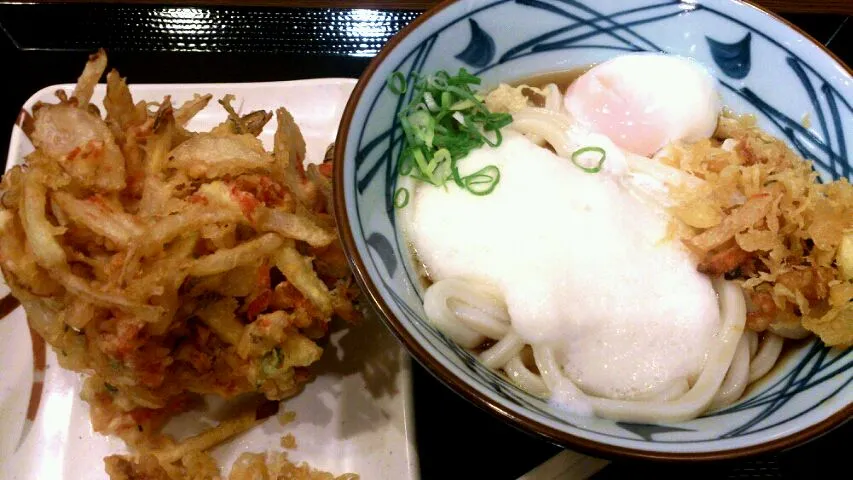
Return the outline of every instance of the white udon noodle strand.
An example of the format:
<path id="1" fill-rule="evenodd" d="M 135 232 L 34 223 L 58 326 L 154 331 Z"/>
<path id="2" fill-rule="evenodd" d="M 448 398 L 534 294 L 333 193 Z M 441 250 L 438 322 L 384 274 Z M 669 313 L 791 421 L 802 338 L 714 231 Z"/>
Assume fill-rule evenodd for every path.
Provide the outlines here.
<path id="1" fill-rule="evenodd" d="M 467 281 L 459 279 L 446 279 L 433 283 L 424 294 L 424 307 L 427 317 L 442 331 L 457 343 L 466 348 L 474 348 L 481 344 L 485 338 L 500 339 L 510 331 L 509 318 L 506 307 L 498 293 L 481 282 Z"/>
<path id="2" fill-rule="evenodd" d="M 563 109 L 563 98 L 558 86 L 554 83 L 550 83 L 543 88 L 545 95 L 545 102 L 544 109 L 555 112 L 561 112 Z"/>
<path id="3" fill-rule="evenodd" d="M 748 382 L 751 383 L 761 378 L 769 372 L 777 362 L 781 353 L 784 341 L 782 337 L 768 331 L 766 332 L 758 350 L 754 357 L 751 361 L 749 367 Z"/>
<path id="4" fill-rule="evenodd" d="M 690 385 L 687 378 L 682 377 L 673 380 L 672 382 L 663 384 L 656 388 L 631 399 L 634 400 L 654 400 L 665 401 L 672 400 L 679 397 L 688 391 L 690 387 Z"/>
<path id="5" fill-rule="evenodd" d="M 747 339 L 749 347 L 749 355 L 750 359 L 754 358 L 758 350 L 759 343 L 759 339 L 757 333 L 753 331 L 747 330 L 744 334 Z"/>
<path id="6" fill-rule="evenodd" d="M 689 381 L 685 378 L 681 378 L 673 382 L 669 388 L 662 391 L 653 398 L 649 400 L 668 401 L 674 400 L 685 394 L 690 388 Z"/>
<path id="7" fill-rule="evenodd" d="M 448 304 L 449 299 L 453 293 L 452 285 L 450 280 L 444 280 L 432 284 L 426 291 L 424 297 L 424 306 L 425 314 L 436 327 L 460 346 L 467 348 L 474 348 L 481 344 L 486 337 L 465 325 L 463 322 L 459 321 L 450 308 Z"/>
<path id="8" fill-rule="evenodd" d="M 744 334 L 738 343 L 735 354 L 724 380 L 712 402 L 710 408 L 715 409 L 732 403 L 739 398 L 745 390 L 748 383 L 750 365 L 748 336 Z"/>
<path id="9" fill-rule="evenodd" d="M 706 181 L 676 168 L 666 165 L 656 160 L 650 159 L 627 151 L 625 155 L 626 162 L 631 171 L 648 175 L 672 187 L 682 187 L 692 189 L 697 189 L 702 187 L 708 183 Z"/>
<path id="10" fill-rule="evenodd" d="M 514 332 L 506 335 L 494 345 L 481 353 L 480 358 L 481 362 L 489 368 L 496 369 L 503 367 L 514 357 L 517 357 L 526 344 L 521 337 Z"/>
<path id="11" fill-rule="evenodd" d="M 533 140 L 544 139 L 561 157 L 570 158 L 573 152 L 572 146 L 566 133 L 572 126 L 571 118 L 566 114 L 541 108 L 526 108 L 512 114 L 513 120 L 511 128 L 527 136 Z"/>
<path id="12" fill-rule="evenodd" d="M 465 324 L 479 333 L 489 338 L 503 338 L 510 330 L 509 318 L 505 310 L 488 296 L 484 294 L 480 296 L 471 296 L 464 301 L 457 301 L 453 299 L 448 299 L 448 304 L 457 317 L 465 321 Z"/>
<path id="13" fill-rule="evenodd" d="M 549 395 L 550 391 L 543 381 L 541 376 L 531 371 L 524 363 L 520 355 L 514 355 L 503 367 L 503 369 L 511 381 L 520 388 L 534 395 L 542 397 Z"/>
<path id="14" fill-rule="evenodd" d="M 562 97 L 562 94 L 556 84 L 550 83 L 542 89 L 545 99 L 543 109 L 552 112 L 564 112 Z M 524 135 L 531 141 L 536 144 L 543 147 L 547 145 L 547 143 L 544 138 L 537 134 L 533 133 L 525 133 Z"/>
<path id="15" fill-rule="evenodd" d="M 768 331 L 780 337 L 796 340 L 803 339 L 808 337 L 813 334 L 804 328 L 800 321 L 794 321 L 786 320 L 782 321 L 778 320 L 770 324 Z"/>
<path id="16" fill-rule="evenodd" d="M 676 422 L 692 419 L 704 413 L 721 392 L 726 394 L 722 401 L 735 401 L 748 383 L 750 367 L 749 342 L 744 335 L 746 304 L 740 287 L 730 281 L 714 280 L 714 286 L 719 295 L 722 324 L 716 342 L 709 350 L 704 369 L 690 388 L 686 378 L 665 386 L 641 400 L 620 400 L 597 397 L 586 394 L 564 375 L 551 346 L 533 345 L 534 359 L 540 375 L 529 370 L 521 358 L 524 343 L 511 329 L 492 347 L 480 355 L 489 368 L 503 368 L 510 380 L 534 395 L 553 397 L 559 391 L 560 400 L 570 399 L 589 406 L 599 416 L 620 421 L 643 422 Z M 472 344 L 472 337 L 486 338 L 467 323 L 469 319 L 455 316 L 448 305 L 454 303 L 483 306 L 483 315 L 497 305 L 503 305 L 496 293 L 487 287 L 477 287 L 467 281 L 458 279 L 444 279 L 428 287 L 425 302 L 432 306 L 426 309 L 428 317 L 438 328 L 458 343 L 466 342 L 471 349 L 480 344 Z M 768 361 L 776 344 L 769 344 L 759 349 L 757 358 L 766 347 Z M 732 379 L 728 388 L 723 389 L 727 375 Z M 442 318 L 434 319 L 430 312 L 441 312 Z M 506 317 L 504 313 L 493 321 L 502 323 Z M 453 323 L 464 328 L 444 328 Z"/>

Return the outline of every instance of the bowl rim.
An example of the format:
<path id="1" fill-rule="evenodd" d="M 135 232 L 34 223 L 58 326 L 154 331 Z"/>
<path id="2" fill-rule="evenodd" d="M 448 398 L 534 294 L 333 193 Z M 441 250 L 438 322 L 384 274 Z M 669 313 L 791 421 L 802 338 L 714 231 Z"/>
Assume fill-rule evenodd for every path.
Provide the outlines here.
<path id="1" fill-rule="evenodd" d="M 824 420 L 780 438 L 750 446 L 703 452 L 668 452 L 631 448 L 587 439 L 552 427 L 507 409 L 483 396 L 438 361 L 410 334 L 393 313 L 369 275 L 356 245 L 346 207 L 343 183 L 346 143 L 355 110 L 367 85 L 386 56 L 413 31 L 442 10 L 462 0 L 444 0 L 423 13 L 391 38 L 371 61 L 360 77 L 346 105 L 335 141 L 333 183 L 334 214 L 343 248 L 357 282 L 384 323 L 421 365 L 442 383 L 469 402 L 504 422 L 526 433 L 534 435 L 556 444 L 601 456 L 646 460 L 676 462 L 729 460 L 792 448 L 817 438 L 844 424 L 853 417 L 853 402 Z M 852 77 L 853 69 L 810 35 L 794 24 L 750 0 L 721 0 L 743 4 L 780 23 L 818 47 Z"/>

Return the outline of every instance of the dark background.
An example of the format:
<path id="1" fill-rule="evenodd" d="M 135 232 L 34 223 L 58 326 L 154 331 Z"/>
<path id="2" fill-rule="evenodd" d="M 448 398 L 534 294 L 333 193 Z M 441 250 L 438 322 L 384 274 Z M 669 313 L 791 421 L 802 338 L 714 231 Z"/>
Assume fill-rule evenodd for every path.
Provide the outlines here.
<path id="1" fill-rule="evenodd" d="M 359 20 L 348 9 L 332 8 L 319 9 L 252 7 L 194 7 L 195 19 L 176 18 L 168 9 L 158 5 L 14 4 L 0 2 L 0 86 L 0 158 L 6 158 L 11 129 L 21 105 L 36 91 L 48 85 L 75 82 L 89 52 L 103 46 L 109 54 L 110 63 L 133 83 L 249 82 L 324 77 L 358 77 L 383 43 L 420 13 L 416 10 L 377 10 L 387 35 L 360 39 L 356 33 Z M 518 431 L 462 400 L 418 365 L 414 366 L 415 425 L 423 479 L 464 478 L 515 479 L 560 451 L 560 447 Z M 823 437 L 793 450 L 740 461 L 684 465 L 616 460 L 593 478 L 602 479 L 651 476 L 658 478 L 793 478 L 849 477 L 848 451 L 853 437 L 853 424 L 848 423 Z M 853 62 L 853 21 L 843 14 L 788 14 L 784 17 L 807 32 L 849 65 Z"/>

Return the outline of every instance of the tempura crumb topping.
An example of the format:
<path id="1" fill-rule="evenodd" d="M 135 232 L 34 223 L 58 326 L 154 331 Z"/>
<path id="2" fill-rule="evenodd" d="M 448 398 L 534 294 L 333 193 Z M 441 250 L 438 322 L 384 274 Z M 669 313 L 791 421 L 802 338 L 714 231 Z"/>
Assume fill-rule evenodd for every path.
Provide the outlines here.
<path id="1" fill-rule="evenodd" d="M 725 112 L 720 118 L 714 138 L 687 145 L 671 145 L 658 155 L 659 160 L 707 181 L 702 188 L 674 192 L 680 203 L 672 212 L 690 228 L 683 241 L 700 256 L 699 268 L 706 273 L 736 279 L 746 291 L 751 304 L 747 326 L 754 331 L 780 330 L 794 337 L 802 329 L 816 333 L 828 346 L 848 346 L 853 344 L 853 274 L 853 186 L 844 178 L 828 183 L 821 182 L 811 163 L 797 155 L 782 141 L 758 129 L 754 118 Z"/>

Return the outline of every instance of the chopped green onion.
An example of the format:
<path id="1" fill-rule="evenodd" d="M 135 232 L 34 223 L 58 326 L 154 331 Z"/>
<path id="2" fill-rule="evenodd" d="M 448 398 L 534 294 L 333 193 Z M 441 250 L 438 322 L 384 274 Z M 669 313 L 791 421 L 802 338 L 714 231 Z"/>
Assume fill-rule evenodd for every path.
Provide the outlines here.
<path id="1" fill-rule="evenodd" d="M 486 135 L 482 133 L 480 133 L 484 140 L 489 146 L 495 147 L 499 146 L 502 142 L 502 135 L 500 131 L 498 130 L 494 130 L 495 136 L 495 140 L 493 143 Z"/>
<path id="2" fill-rule="evenodd" d="M 433 96 L 429 91 L 424 94 L 424 101 L 426 105 L 431 112 L 437 112 L 441 110 L 438 104 L 435 100 Z"/>
<path id="3" fill-rule="evenodd" d="M 408 176 L 416 180 L 426 183 L 434 184 L 433 179 L 427 177 L 415 171 Z"/>
<path id="4" fill-rule="evenodd" d="M 489 120 L 485 125 L 485 130 L 488 131 L 497 130 L 511 124 L 513 120 L 511 115 L 507 113 L 500 113 L 498 114 L 493 114 Z"/>
<path id="5" fill-rule="evenodd" d="M 401 95 L 407 92 L 407 83 L 405 77 L 401 72 L 397 71 L 390 76 L 387 81 L 387 86 L 391 92 L 397 95 Z"/>
<path id="6" fill-rule="evenodd" d="M 458 110 L 466 110 L 472 108 L 476 104 L 472 101 L 467 99 L 455 103 L 449 107 L 449 110 L 455 111 Z M 449 93 L 448 91 L 444 93 Z"/>
<path id="7" fill-rule="evenodd" d="M 405 176 L 409 175 L 412 171 L 414 167 L 412 160 L 412 156 L 410 151 L 404 150 L 401 154 L 399 158 L 398 165 L 398 174 L 401 176 Z"/>
<path id="8" fill-rule="evenodd" d="M 440 161 L 437 165 L 433 174 L 433 178 L 439 181 L 433 182 L 433 184 L 441 186 L 445 184 L 449 178 L 451 178 L 452 174 L 450 166 L 452 162 L 448 161 Z M 448 152 L 448 158 L 450 158 L 449 154 Z"/>
<path id="9" fill-rule="evenodd" d="M 484 145 L 499 146 L 503 140 L 500 129 L 512 123 L 512 117 L 506 113 L 492 113 L 486 108 L 483 96 L 472 90 L 472 85 L 479 85 L 482 80 L 461 68 L 458 73 L 452 76 L 444 70 L 428 76 L 413 76 L 411 98 L 409 104 L 398 113 L 398 121 L 404 135 L 402 152 L 398 161 L 398 174 L 441 187 L 450 181 L 476 195 L 484 195 L 493 191 L 500 178 L 499 169 L 492 165 L 464 178 L 459 173 L 458 162 L 471 151 Z M 389 78 L 389 90 L 406 92 L 406 78 L 401 72 L 397 72 Z M 394 204 L 400 208 L 408 203 L 408 192 L 398 189 L 394 196 Z"/>
<path id="10" fill-rule="evenodd" d="M 409 190 L 401 187 L 396 190 L 394 197 L 394 206 L 399 209 L 404 207 L 408 204 L 410 196 Z"/>
<path id="11" fill-rule="evenodd" d="M 429 170 L 429 165 L 422 151 L 418 149 L 413 151 L 413 157 L 415 161 L 415 165 L 418 167 L 419 171 L 423 173 L 429 179 L 432 172 Z"/>
<path id="12" fill-rule="evenodd" d="M 457 167 L 458 159 L 452 157 L 450 166 L 451 170 L 451 174 L 453 179 L 457 186 L 461 188 L 465 188 L 464 182 L 458 170 L 458 165 Z"/>
<path id="13" fill-rule="evenodd" d="M 448 109 L 452 110 L 451 105 L 453 101 L 452 93 L 444 91 L 441 95 L 441 107 L 444 109 Z"/>
<path id="14" fill-rule="evenodd" d="M 432 148 L 436 121 L 429 111 L 423 110 L 418 110 L 408 116 L 408 120 L 413 130 L 413 133 L 417 142 L 421 143 L 429 148 Z"/>
<path id="15" fill-rule="evenodd" d="M 602 168 L 602 166 L 606 158 L 606 153 L 603 148 L 595 146 L 588 146 L 579 149 L 572 153 L 571 160 L 573 164 L 582 170 L 588 173 L 598 173 Z M 581 159 L 580 157 L 585 154 L 591 152 L 599 154 L 597 161 L 593 166 L 584 165 L 580 163 Z"/>
<path id="16" fill-rule="evenodd" d="M 462 180 L 466 188 L 473 194 L 481 196 L 490 194 L 496 187 L 500 179 L 500 171 L 495 165 L 489 165 L 474 173 L 463 178 Z"/>
<path id="17" fill-rule="evenodd" d="M 435 152 L 428 166 L 430 171 L 427 173 L 433 174 L 436 170 L 438 166 L 450 161 L 451 159 L 451 155 L 449 151 L 445 148 L 441 148 Z"/>
<path id="18" fill-rule="evenodd" d="M 281 351 L 279 347 L 275 347 L 264 355 L 261 360 L 261 370 L 266 377 L 272 377 L 276 375 L 277 370 L 281 368 L 282 364 Z"/>
<path id="19" fill-rule="evenodd" d="M 428 77 L 427 82 L 429 87 L 435 89 L 442 90 L 447 88 L 448 84 L 446 78 L 438 74 L 442 72 L 438 72 L 434 77 Z"/>
<path id="20" fill-rule="evenodd" d="M 464 69 L 460 69 L 460 70 L 456 77 L 449 78 L 448 83 L 456 85 L 471 84 L 479 85 L 481 83 L 481 79 L 471 74 Z"/>

